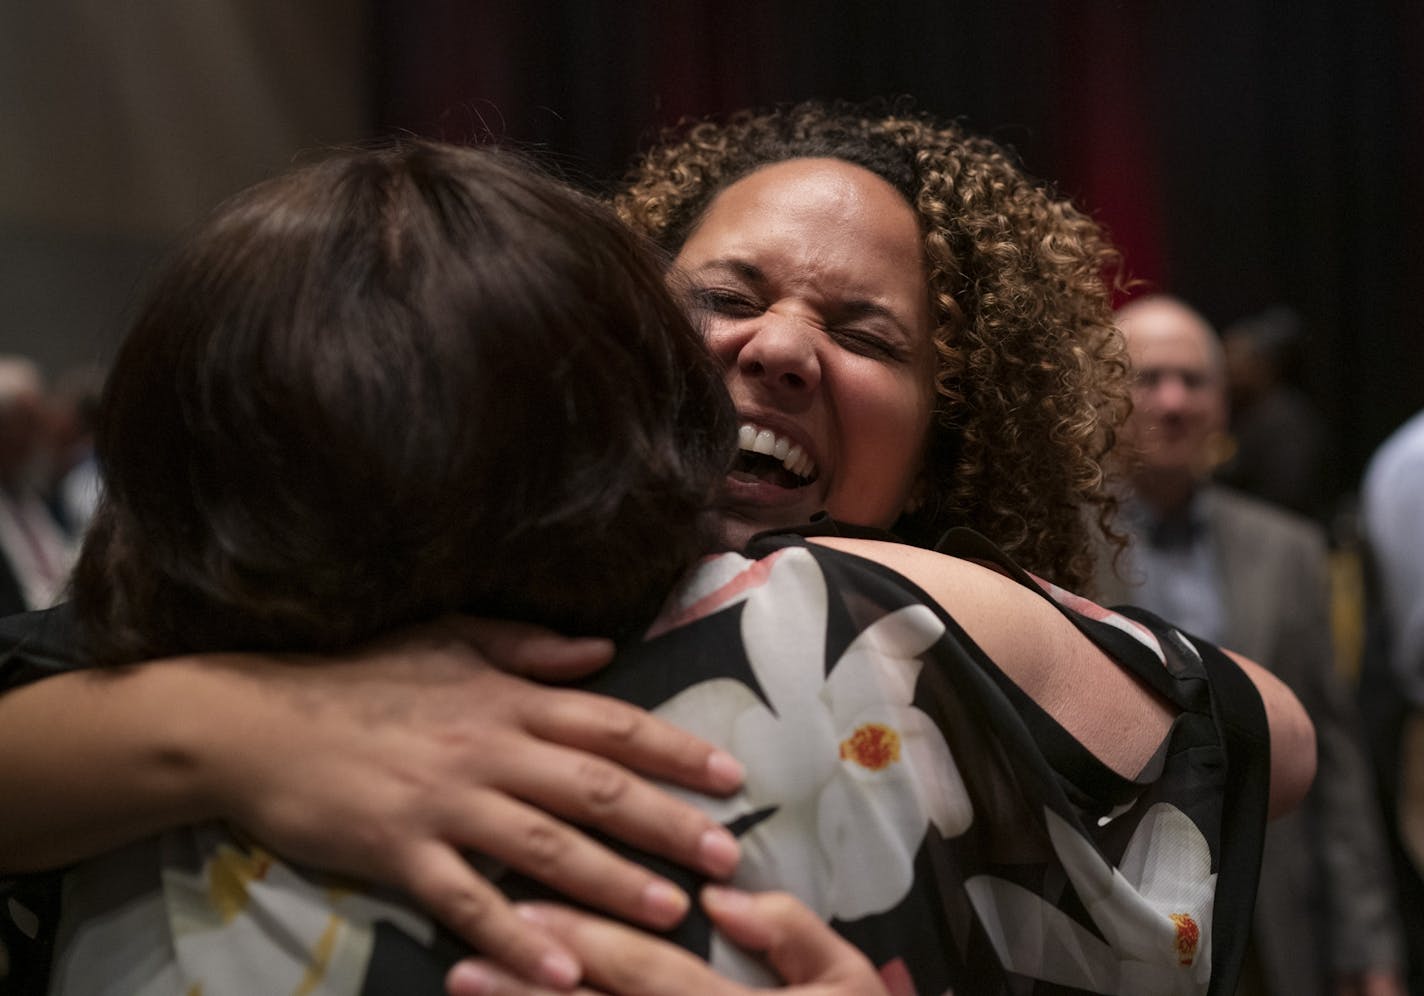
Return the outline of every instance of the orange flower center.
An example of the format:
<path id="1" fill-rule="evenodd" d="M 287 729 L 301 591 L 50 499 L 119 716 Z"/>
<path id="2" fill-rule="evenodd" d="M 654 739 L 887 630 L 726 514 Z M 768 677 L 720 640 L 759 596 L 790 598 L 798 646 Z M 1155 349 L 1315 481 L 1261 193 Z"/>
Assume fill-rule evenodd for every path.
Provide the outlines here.
<path id="1" fill-rule="evenodd" d="M 1176 930 L 1176 948 L 1180 966 L 1191 966 L 1197 953 L 1200 937 L 1200 927 L 1190 915 L 1183 913 L 1168 914 L 1170 919 L 1174 922 Z"/>
<path id="2" fill-rule="evenodd" d="M 850 760 L 872 771 L 879 771 L 900 760 L 901 738 L 894 729 L 879 723 L 866 723 L 859 727 L 838 746 L 841 760 Z"/>

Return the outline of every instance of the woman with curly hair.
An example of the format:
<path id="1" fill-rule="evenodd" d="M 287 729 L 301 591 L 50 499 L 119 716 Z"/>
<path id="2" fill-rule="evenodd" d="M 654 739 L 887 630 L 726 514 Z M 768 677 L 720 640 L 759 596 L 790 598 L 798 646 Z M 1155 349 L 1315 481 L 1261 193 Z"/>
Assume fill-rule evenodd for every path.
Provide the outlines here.
<path id="1" fill-rule="evenodd" d="M 918 545 L 933 545 L 948 527 L 968 525 L 992 539 L 1026 568 L 1076 591 L 1090 582 L 1093 563 L 1092 523 L 1105 529 L 1115 502 L 1106 487 L 1103 462 L 1128 405 L 1126 355 L 1112 318 L 1110 290 L 1120 259 L 1095 222 L 1024 174 L 1006 149 L 923 114 L 810 104 L 784 110 L 737 113 L 724 123 L 702 121 L 672 133 L 642 158 L 613 202 L 621 217 L 673 256 L 682 253 L 726 193 L 757 172 L 781 164 L 781 181 L 794 193 L 808 163 L 829 161 L 869 172 L 893 188 L 912 210 L 918 229 L 918 258 L 903 261 L 925 286 L 933 351 L 933 409 L 923 462 L 909 509 L 892 517 L 896 535 Z M 726 324 L 718 298 L 692 275 L 691 301 L 716 330 Z M 736 235 L 763 230 L 766 218 L 749 217 Z M 863 264 L 859 247 L 848 246 L 850 270 Z M 832 502 L 831 515 L 864 525 L 890 525 L 839 515 Z M 740 308 L 757 308 L 755 293 Z"/>
<path id="2" fill-rule="evenodd" d="M 742 456 L 727 480 L 726 536 L 737 547 L 758 530 L 798 528 L 823 509 L 831 520 L 814 527 L 855 553 L 856 532 L 939 545 L 972 558 L 999 560 L 998 551 L 953 526 L 972 525 L 1052 581 L 1076 585 L 1088 572 L 1086 509 L 1107 510 L 1100 463 L 1122 395 L 1122 367 L 1101 272 L 1115 259 L 1089 222 L 1024 178 L 994 145 L 906 115 L 872 119 L 805 108 L 699 127 L 649 156 L 618 210 L 675 256 L 671 280 L 701 322 L 739 415 Z M 665 879 L 590 842 L 539 807 L 710 873 L 725 871 L 736 853 L 714 821 L 604 760 L 709 791 L 730 788 L 737 765 L 707 743 L 727 746 L 723 706 L 698 700 L 671 715 L 708 739 L 696 741 L 656 718 L 584 693 L 550 692 L 488 668 L 458 640 L 531 674 L 542 653 L 562 653 L 562 664 L 537 673 L 561 678 L 606 660 L 607 645 L 534 643 L 519 629 L 444 625 L 329 667 L 293 668 L 261 656 L 223 663 L 183 657 L 86 684 L 64 676 L 4 696 L 0 709 L 12 737 L 36 736 L 58 709 L 83 716 L 82 733 L 41 765 L 4 783 L 11 798 L 46 798 L 42 813 L 18 813 L 5 838 L 8 868 L 45 867 L 177 822 L 223 816 L 297 858 L 401 887 L 464 937 L 528 975 L 568 983 L 568 952 L 586 932 L 560 938 L 517 920 L 460 852 L 475 849 L 615 914 L 659 927 L 680 918 L 687 903 Z M 1226 844 L 1211 807 L 1183 816 L 1170 802 L 1194 778 L 1207 755 L 1174 748 L 1211 728 L 1219 702 L 1201 698 L 1200 660 L 1171 640 L 1113 646 L 1113 632 L 1142 635 L 1132 624 L 1070 617 L 1108 650 L 1092 680 L 1067 680 L 1072 668 L 998 672 L 991 638 L 959 664 L 998 683 L 991 698 L 1017 706 L 997 719 L 1014 748 L 993 754 L 1005 784 L 1057 785 L 1053 808 L 1019 815 L 1062 833 L 1039 835 L 1034 853 L 1068 871 L 1084 909 L 1064 927 L 1055 896 L 1033 914 L 1084 956 L 1026 951 L 992 928 L 958 938 L 960 966 L 993 957 L 1009 973 L 1124 991 L 1181 958 L 1190 991 L 1205 991 L 1209 966 L 1235 964 L 1223 919 L 1202 918 L 1218 859 L 1239 885 L 1245 853 Z M 1142 920 L 1092 893 L 1119 858 L 1164 844 L 1191 851 L 1185 894 L 1162 895 L 1149 939 L 1094 947 L 1095 932 L 1141 927 Z M 903 743 L 891 724 L 854 721 L 839 749 L 853 812 L 861 771 L 893 771 Z M 809 876 L 817 910 L 846 921 L 877 914 L 883 875 L 850 861 L 829 894 Z M 975 910 L 1016 909 L 1015 847 L 957 854 L 976 879 Z M 772 743 L 800 743 L 797 722 L 819 715 L 804 688 L 764 689 L 773 719 L 744 702 Z M 879 543 L 885 565 L 929 590 L 922 549 Z M 100 742 L 125 776 L 58 783 L 53 773 L 82 771 Z M 1007 610 L 1008 597 L 985 605 L 991 633 L 1048 632 Z M 792 863 L 765 811 L 733 823 Z M 873 605 L 850 598 L 827 625 L 853 635 Z M 1132 737 L 1108 723 L 1104 700 L 1137 702 Z M 1249 805 L 1227 807 L 1248 822 L 1267 796 L 1260 782 L 1240 786 Z M 1171 729 L 1171 749 L 1157 767 L 1123 744 L 1160 744 Z M 43 671 L 42 632 L 10 666 Z M 223 705 L 198 723 L 173 722 L 195 700 Z M 973 806 L 980 822 L 1009 811 L 996 793 Z M 1152 644 L 1156 658 L 1131 671 L 1110 665 Z M 786 651 L 829 673 L 826 662 L 795 641 Z M 433 688 L 426 675 L 432 650 L 444 661 Z M 943 937 L 915 941 L 932 963 Z M 777 643 L 778 625 L 761 615 L 763 639 Z M 1012 581 L 986 572 L 979 594 Z M 675 604 L 705 612 L 694 591 Z M 848 641 L 837 660 L 865 652 Z M 1278 799 L 1295 788 L 1275 778 Z M 555 350 L 551 365 L 577 362 Z"/>

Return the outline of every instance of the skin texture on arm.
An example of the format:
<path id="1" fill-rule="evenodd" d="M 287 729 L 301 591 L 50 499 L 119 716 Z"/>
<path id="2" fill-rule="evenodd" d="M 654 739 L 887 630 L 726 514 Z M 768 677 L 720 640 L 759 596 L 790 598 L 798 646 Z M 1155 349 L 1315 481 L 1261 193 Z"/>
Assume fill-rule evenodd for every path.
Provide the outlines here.
<path id="1" fill-rule="evenodd" d="M 192 716 L 215 705 L 196 693 L 199 686 L 182 667 L 154 665 L 120 673 L 74 672 L 47 678 L 0 695 L 0 746 L 7 760 L 0 768 L 0 875 L 50 870 L 173 825 L 216 816 L 201 787 L 190 754 L 177 746 L 185 740 Z M 159 723 L 153 712 L 180 706 L 181 710 Z M 66 735 L 53 738 L 53 731 L 62 724 Z"/>
<path id="2" fill-rule="evenodd" d="M 628 769 L 716 793 L 733 790 L 742 777 L 736 761 L 636 709 L 581 693 L 541 687 L 490 667 L 476 646 L 514 654 L 511 667 L 527 668 L 542 644 L 527 628 L 450 618 L 379 642 L 343 661 L 282 660 L 243 655 L 178 658 L 127 669 L 61 675 L 0 696 L 0 745 L 8 759 L 0 779 L 0 828 L 0 851 L 8 873 L 51 867 L 180 823 L 223 817 L 243 827 L 283 856 L 331 871 L 398 886 L 473 945 L 531 977 L 564 987 L 575 982 L 579 967 L 562 945 L 520 920 L 460 852 L 475 849 L 613 914 L 654 927 L 669 927 L 685 913 L 689 900 L 667 882 L 597 846 L 562 820 L 593 826 L 718 877 L 729 873 L 738 855 L 735 840 L 696 809 L 666 797 Z M 571 644 L 551 657 L 555 674 L 566 676 L 605 663 L 612 646 L 596 641 Z M 60 723 L 69 733 L 62 738 L 40 736 Z"/>
<path id="3" fill-rule="evenodd" d="M 1315 776 L 1317 755 L 1315 727 L 1294 693 L 1274 675 L 1252 660 L 1229 650 L 1224 650 L 1242 669 L 1255 686 L 1262 699 L 1270 731 L 1271 752 L 1269 817 L 1273 819 L 1299 807 Z"/>
<path id="4" fill-rule="evenodd" d="M 1173 717 L 1170 707 L 1086 639 L 1050 602 L 988 567 L 912 547 L 867 540 L 819 537 L 814 541 L 884 564 L 920 586 L 946 608 L 997 665 L 1071 734 L 1117 773 L 1131 778 L 1141 771 L 1168 733 Z M 1263 698 L 1271 737 L 1270 816 L 1281 815 L 1299 804 L 1315 773 L 1314 729 L 1297 699 L 1276 677 L 1250 661 L 1232 653 Z"/>

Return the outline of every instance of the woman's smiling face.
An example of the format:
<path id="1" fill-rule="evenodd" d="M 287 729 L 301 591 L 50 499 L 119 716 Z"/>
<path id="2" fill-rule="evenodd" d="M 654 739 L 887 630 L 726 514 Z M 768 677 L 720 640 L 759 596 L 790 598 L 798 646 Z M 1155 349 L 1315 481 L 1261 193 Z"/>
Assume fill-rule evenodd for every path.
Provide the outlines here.
<path id="1" fill-rule="evenodd" d="M 902 196 L 884 180 L 864 168 L 834 159 L 793 159 L 758 169 L 718 193 L 675 259 L 712 351 L 724 365 L 728 388 L 740 417 L 742 455 L 727 482 L 727 539 L 736 546 L 760 529 L 801 524 L 822 508 L 843 522 L 888 528 L 906 507 L 918 478 L 934 407 L 932 321 L 916 215 Z"/>

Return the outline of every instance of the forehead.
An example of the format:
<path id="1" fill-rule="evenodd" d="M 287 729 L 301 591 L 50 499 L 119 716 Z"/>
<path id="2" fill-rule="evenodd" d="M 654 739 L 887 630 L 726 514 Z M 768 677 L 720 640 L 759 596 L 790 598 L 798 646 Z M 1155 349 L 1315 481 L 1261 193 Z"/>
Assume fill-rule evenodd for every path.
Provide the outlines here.
<path id="1" fill-rule="evenodd" d="M 1124 312 L 1119 322 L 1126 339 L 1130 360 L 1135 370 L 1171 369 L 1215 376 L 1220 370 L 1220 348 L 1212 331 L 1192 312 L 1167 302 L 1146 304 Z"/>
<path id="2" fill-rule="evenodd" d="M 851 263 L 884 271 L 909 266 L 911 278 L 922 284 L 920 232 L 917 218 L 909 203 L 888 182 L 868 170 L 838 159 L 792 159 L 765 166 L 729 185 L 715 197 L 683 247 L 685 253 L 794 252 L 800 265 Z"/>

